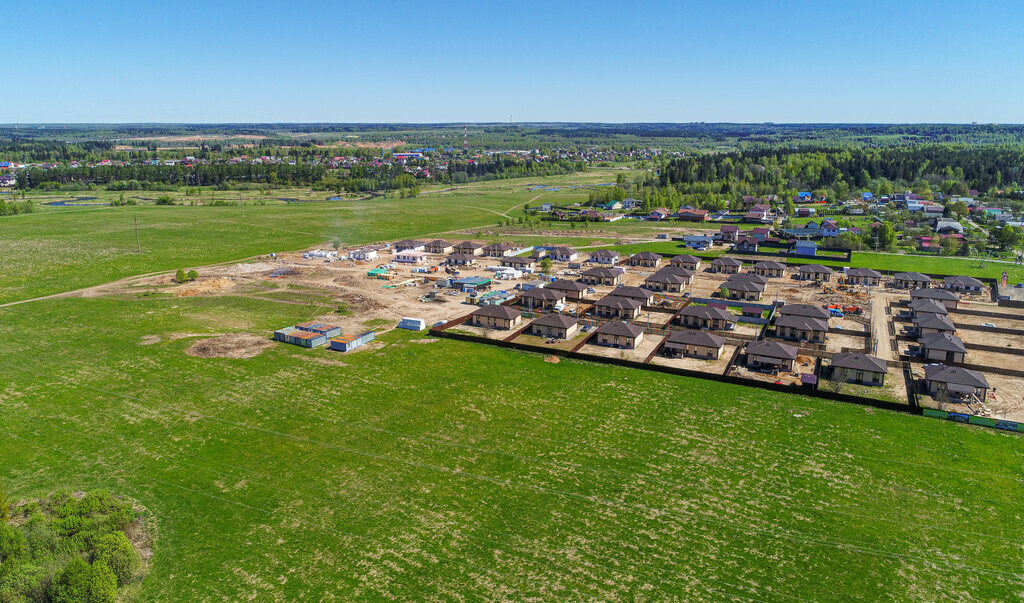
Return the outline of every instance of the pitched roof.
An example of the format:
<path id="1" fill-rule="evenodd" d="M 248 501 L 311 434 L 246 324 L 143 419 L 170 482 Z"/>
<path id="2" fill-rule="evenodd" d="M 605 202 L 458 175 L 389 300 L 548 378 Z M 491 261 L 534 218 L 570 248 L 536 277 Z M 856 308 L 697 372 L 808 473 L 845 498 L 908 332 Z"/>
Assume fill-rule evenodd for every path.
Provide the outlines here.
<path id="1" fill-rule="evenodd" d="M 819 273 L 830 274 L 834 271 L 830 268 L 822 265 L 814 264 L 804 265 L 800 266 L 799 271 L 802 273 Z"/>
<path id="2" fill-rule="evenodd" d="M 595 306 L 607 307 L 619 309 L 627 309 L 634 310 L 643 306 L 642 302 L 629 297 L 615 296 L 609 295 L 595 302 Z"/>
<path id="3" fill-rule="evenodd" d="M 526 257 L 512 256 L 514 257 L 510 257 L 502 258 L 502 262 L 515 264 L 526 265 L 536 263 L 536 260 Z"/>
<path id="4" fill-rule="evenodd" d="M 402 240 L 394 243 L 393 246 L 396 247 L 414 247 L 418 246 L 425 245 L 425 243 L 421 241 L 415 240 Z"/>
<path id="5" fill-rule="evenodd" d="M 915 289 L 910 292 L 911 298 L 916 299 L 920 298 L 947 301 L 958 301 L 959 297 L 954 293 L 945 289 L 935 288 L 926 288 L 922 289 Z"/>
<path id="6" fill-rule="evenodd" d="M 630 256 L 629 260 L 660 260 L 662 256 L 658 254 L 651 252 L 641 252 Z"/>
<path id="7" fill-rule="evenodd" d="M 524 292 L 521 296 L 521 298 L 547 301 L 564 299 L 566 296 L 565 292 L 560 290 L 554 290 L 543 287 L 536 287 Z"/>
<path id="8" fill-rule="evenodd" d="M 736 291 L 751 292 L 751 291 L 762 292 L 765 290 L 765 284 L 752 280 L 734 280 L 730 279 L 723 283 L 720 288 L 723 288 Z"/>
<path id="9" fill-rule="evenodd" d="M 939 314 L 944 315 L 948 314 L 948 310 L 945 305 L 938 302 L 932 299 L 919 298 L 912 301 L 908 306 L 912 310 L 916 313 L 935 314 Z"/>
<path id="10" fill-rule="evenodd" d="M 561 279 L 550 283 L 545 288 L 557 290 L 581 292 L 586 290 L 587 286 L 579 282 Z"/>
<path id="11" fill-rule="evenodd" d="M 486 305 L 472 312 L 472 316 L 476 316 L 507 319 L 512 320 L 523 313 L 518 310 L 509 306 L 499 305 Z"/>
<path id="12" fill-rule="evenodd" d="M 577 319 L 573 317 L 555 313 L 546 314 L 534 320 L 531 324 L 534 325 L 563 328 L 568 328 L 576 324 L 577 324 Z"/>
<path id="13" fill-rule="evenodd" d="M 943 332 L 931 333 L 923 336 L 918 339 L 918 343 L 926 349 L 932 349 L 942 351 L 948 351 L 966 353 L 966 348 L 962 341 L 959 337 Z"/>
<path id="14" fill-rule="evenodd" d="M 591 258 L 615 258 L 619 257 L 619 253 L 617 251 L 607 250 L 597 250 L 589 254 Z"/>
<path id="15" fill-rule="evenodd" d="M 758 340 L 747 343 L 746 348 L 747 353 L 765 357 L 793 360 L 797 357 L 798 350 L 796 347 L 769 340 Z"/>
<path id="16" fill-rule="evenodd" d="M 664 274 L 669 274 L 681 276 L 686 278 L 690 278 L 695 274 L 694 270 L 677 266 L 673 266 L 664 266 L 654 273 L 655 275 Z"/>
<path id="17" fill-rule="evenodd" d="M 596 267 L 585 270 L 580 274 L 584 276 L 591 276 L 603 278 L 619 276 L 621 273 L 614 269 L 605 267 Z"/>
<path id="18" fill-rule="evenodd" d="M 793 304 L 785 304 L 778 309 L 779 315 L 792 315 L 803 316 L 822 319 L 828 319 L 830 315 L 828 310 L 809 304 L 802 304 L 797 303 Z"/>
<path id="19" fill-rule="evenodd" d="M 688 316 L 705 319 L 714 319 L 731 321 L 735 322 L 735 317 L 728 311 L 718 307 L 699 305 L 691 305 L 682 309 L 679 313 L 680 316 Z"/>
<path id="20" fill-rule="evenodd" d="M 457 244 L 456 247 L 461 247 L 474 249 L 478 249 L 484 247 L 483 244 L 471 241 L 464 241 Z"/>
<path id="21" fill-rule="evenodd" d="M 745 281 L 754 282 L 762 284 L 766 284 L 768 281 L 767 277 L 751 272 L 744 273 L 738 273 L 729 276 L 726 282 L 741 281 Z"/>
<path id="22" fill-rule="evenodd" d="M 783 315 L 775 320 L 775 326 L 780 327 L 794 328 L 802 330 L 819 331 L 828 331 L 828 324 L 823 320 L 806 316 L 790 315 Z"/>
<path id="23" fill-rule="evenodd" d="M 925 368 L 925 376 L 926 380 L 959 385 L 964 385 L 987 389 L 990 387 L 984 375 L 979 372 L 959 367 L 949 367 L 939 364 L 937 365 L 927 365 Z"/>
<path id="24" fill-rule="evenodd" d="M 445 247 L 452 246 L 452 243 L 439 239 L 431 241 L 426 244 L 428 246 L 438 246 Z"/>
<path id="25" fill-rule="evenodd" d="M 551 253 L 557 255 L 571 255 L 579 253 L 574 249 L 567 247 L 557 247 L 553 249 L 552 248 Z"/>
<path id="26" fill-rule="evenodd" d="M 755 269 L 776 270 L 783 270 L 787 267 L 785 264 L 775 261 L 762 261 L 755 264 Z"/>
<path id="27" fill-rule="evenodd" d="M 626 297 L 636 299 L 646 300 L 650 298 L 654 295 L 654 292 L 640 287 L 630 286 L 623 286 L 615 289 L 608 294 L 611 296 Z"/>
<path id="28" fill-rule="evenodd" d="M 914 318 L 913 323 L 920 329 L 928 328 L 943 331 L 948 331 L 952 332 L 956 330 L 954 323 L 946 316 L 928 314 Z"/>
<path id="29" fill-rule="evenodd" d="M 895 280 L 917 282 L 924 282 L 931 283 L 931 278 L 918 272 L 901 272 L 893 275 Z"/>
<path id="30" fill-rule="evenodd" d="M 721 348 L 726 340 L 722 337 L 705 331 L 693 330 L 686 330 L 684 331 L 673 331 L 665 341 L 665 347 L 673 347 L 687 345 L 693 345 L 717 348 Z"/>
<path id="31" fill-rule="evenodd" d="M 695 256 L 683 254 L 684 255 L 678 255 L 671 258 L 669 262 L 680 263 L 699 263 L 702 259 Z"/>
<path id="32" fill-rule="evenodd" d="M 886 373 L 888 368 L 885 360 L 872 356 L 860 353 L 849 352 L 834 354 L 831 359 L 831 366 L 838 368 Z"/>
<path id="33" fill-rule="evenodd" d="M 951 276 L 945 278 L 944 282 L 946 286 L 977 287 L 982 287 L 984 286 L 983 282 L 975 278 L 968 276 Z"/>
<path id="34" fill-rule="evenodd" d="M 452 253 L 447 256 L 447 260 L 458 261 L 477 261 L 477 257 L 471 254 L 461 253 Z"/>
<path id="35" fill-rule="evenodd" d="M 601 325 L 596 331 L 596 333 L 630 337 L 634 338 L 644 333 L 644 329 L 636 325 L 619 321 L 613 321 Z"/>
<path id="36" fill-rule="evenodd" d="M 485 250 L 494 251 L 503 251 L 514 250 L 515 246 L 502 243 L 492 243 L 484 247 Z"/>
<path id="37" fill-rule="evenodd" d="M 711 261 L 711 266 L 735 266 L 737 267 L 742 266 L 742 261 L 734 258 L 728 257 L 718 257 Z"/>
<path id="38" fill-rule="evenodd" d="M 663 272 L 659 271 L 647 277 L 644 283 L 686 284 L 689 280 L 685 276 L 671 272 Z"/>
<path id="39" fill-rule="evenodd" d="M 847 273 L 848 276 L 862 277 L 881 278 L 881 273 L 875 270 L 867 268 L 851 268 Z"/>

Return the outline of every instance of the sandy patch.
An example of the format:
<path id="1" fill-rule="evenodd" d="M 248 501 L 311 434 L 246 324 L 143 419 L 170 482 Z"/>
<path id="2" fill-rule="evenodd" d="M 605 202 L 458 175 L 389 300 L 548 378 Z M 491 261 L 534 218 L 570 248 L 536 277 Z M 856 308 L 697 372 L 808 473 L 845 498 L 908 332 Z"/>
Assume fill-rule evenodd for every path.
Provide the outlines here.
<path id="1" fill-rule="evenodd" d="M 549 363 L 556 364 L 560 363 L 560 358 L 556 356 L 552 355 L 551 355 L 544 357 L 544 361 Z"/>
<path id="2" fill-rule="evenodd" d="M 250 358 L 259 354 L 265 349 L 273 345 L 273 341 L 249 334 L 237 333 L 196 341 L 186 350 L 186 354 L 197 357 L 206 358 L 228 358 L 235 359 Z"/>
<path id="3" fill-rule="evenodd" d="M 299 356 L 302 358 L 310 362 L 327 366 L 344 367 L 349 365 L 345 363 L 337 360 L 307 356 Z"/>
<path id="4" fill-rule="evenodd" d="M 152 345 L 161 342 L 161 337 L 157 335 L 145 335 L 140 340 L 140 345 Z"/>
<path id="5" fill-rule="evenodd" d="M 410 343 L 423 344 L 428 344 L 440 341 L 439 339 L 431 338 L 427 338 L 423 339 L 411 340 Z"/>
<path id="6" fill-rule="evenodd" d="M 221 293 L 235 288 L 235 282 L 227 278 L 219 278 L 215 279 L 207 280 L 183 284 L 171 290 L 177 297 L 186 297 L 195 296 L 208 293 Z"/>

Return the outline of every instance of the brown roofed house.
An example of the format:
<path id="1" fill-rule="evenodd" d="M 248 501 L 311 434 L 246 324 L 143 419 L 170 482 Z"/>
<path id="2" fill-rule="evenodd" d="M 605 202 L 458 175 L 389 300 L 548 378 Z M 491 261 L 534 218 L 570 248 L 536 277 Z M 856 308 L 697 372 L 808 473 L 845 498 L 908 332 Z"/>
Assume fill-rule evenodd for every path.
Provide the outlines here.
<path id="1" fill-rule="evenodd" d="M 773 372 L 780 371 L 793 372 L 795 361 L 798 351 L 796 347 L 769 340 L 759 340 L 746 343 L 746 366 L 754 370 Z"/>
<path id="2" fill-rule="evenodd" d="M 831 379 L 835 381 L 854 383 L 875 386 L 883 386 L 888 369 L 886 360 L 860 353 L 849 352 L 834 354 L 831 359 L 832 374 Z"/>
<path id="3" fill-rule="evenodd" d="M 569 339 L 574 336 L 578 331 L 579 327 L 577 319 L 573 317 L 555 313 L 546 314 L 534 320 L 530 325 L 531 334 L 541 337 L 560 339 Z"/>
<path id="4" fill-rule="evenodd" d="M 719 359 L 726 340 L 717 335 L 703 331 L 673 331 L 659 349 L 659 354 L 671 358 L 683 356 L 715 360 Z"/>
<path id="5" fill-rule="evenodd" d="M 470 325 L 489 329 L 506 330 L 510 330 L 516 327 L 521 323 L 522 317 L 522 312 L 508 306 L 498 305 L 488 305 L 480 308 L 471 313 Z"/>
<path id="6" fill-rule="evenodd" d="M 644 329 L 634 324 L 617 321 L 612 321 L 602 325 L 596 330 L 594 335 L 588 342 L 604 346 L 628 349 L 634 349 L 642 342 L 644 335 Z"/>
<path id="7" fill-rule="evenodd" d="M 600 317 L 608 318 L 627 319 L 634 319 L 640 316 L 642 307 L 642 302 L 628 297 L 614 296 L 609 295 L 599 300 L 594 304 L 593 309 L 594 314 Z"/>

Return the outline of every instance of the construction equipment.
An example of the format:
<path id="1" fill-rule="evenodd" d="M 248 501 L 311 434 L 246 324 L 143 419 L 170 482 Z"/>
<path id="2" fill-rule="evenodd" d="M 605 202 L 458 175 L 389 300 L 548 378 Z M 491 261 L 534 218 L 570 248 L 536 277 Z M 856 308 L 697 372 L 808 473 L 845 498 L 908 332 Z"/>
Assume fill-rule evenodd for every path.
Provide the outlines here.
<path id="1" fill-rule="evenodd" d="M 849 314 L 854 314 L 858 315 L 863 314 L 864 310 L 863 307 L 857 306 L 847 306 L 842 308 L 843 312 Z"/>
<path id="2" fill-rule="evenodd" d="M 823 285 L 822 288 L 822 293 L 827 294 L 831 294 L 836 293 L 836 289 L 833 287 L 829 285 Z"/>

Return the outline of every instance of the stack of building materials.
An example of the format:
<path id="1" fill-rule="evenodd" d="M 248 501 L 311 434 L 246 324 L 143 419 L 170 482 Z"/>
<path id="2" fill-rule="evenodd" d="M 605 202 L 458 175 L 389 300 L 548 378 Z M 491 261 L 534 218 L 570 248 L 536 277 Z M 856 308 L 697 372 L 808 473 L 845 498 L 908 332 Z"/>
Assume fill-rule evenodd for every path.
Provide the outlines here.
<path id="1" fill-rule="evenodd" d="M 419 331 L 426 329 L 426 324 L 425 319 L 408 317 L 403 317 L 398 325 L 398 328 Z"/>

